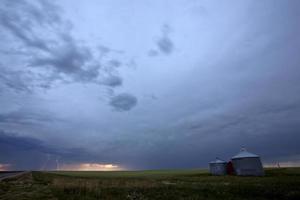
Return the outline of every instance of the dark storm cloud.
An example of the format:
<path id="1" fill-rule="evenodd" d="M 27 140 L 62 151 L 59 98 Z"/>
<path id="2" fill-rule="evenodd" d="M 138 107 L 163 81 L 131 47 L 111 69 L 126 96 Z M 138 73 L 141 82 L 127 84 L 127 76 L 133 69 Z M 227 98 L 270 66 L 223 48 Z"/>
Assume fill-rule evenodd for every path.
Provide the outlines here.
<path id="1" fill-rule="evenodd" d="M 49 153 L 53 153 L 54 152 L 51 148 L 45 147 L 41 141 L 40 140 L 29 137 L 19 136 L 17 134 L 13 133 L 8 133 L 2 130 L 0 130 L 0 140 L 1 146 L 14 146 L 20 150 L 32 150 L 32 149 L 40 151 L 38 152 Z"/>
<path id="2" fill-rule="evenodd" d="M 130 94 L 126 93 L 121 93 L 123 94 L 119 94 L 111 98 L 110 103 L 111 106 L 117 111 L 128 111 L 130 110 L 137 105 L 137 101 L 138 102 L 136 97 Z"/>
<path id="3" fill-rule="evenodd" d="M 124 142 L 119 142 L 114 149 L 132 149 L 129 153 L 131 155 L 128 162 L 134 163 L 137 168 L 182 168 L 207 167 L 207 163 L 212 160 L 217 156 L 227 160 L 239 152 L 242 147 L 246 147 L 249 151 L 260 155 L 264 163 L 272 163 L 288 161 L 300 161 L 300 150 L 299 146 L 300 138 L 299 132 L 300 126 L 300 89 L 299 84 L 294 84 L 300 79 L 296 62 L 292 65 L 282 65 L 285 72 L 276 76 L 276 82 L 279 84 L 274 84 L 274 78 L 268 81 L 264 80 L 258 83 L 259 86 L 251 84 L 244 87 L 240 85 L 235 89 L 241 94 L 237 96 L 233 95 L 228 91 L 233 97 L 225 103 L 230 105 L 224 105 L 221 101 L 216 105 L 212 99 L 219 98 L 213 95 L 206 106 L 212 109 L 208 112 L 204 109 L 195 109 L 197 104 L 198 108 L 202 101 L 198 99 L 195 105 L 189 98 L 189 104 L 193 104 L 194 111 L 185 113 L 178 117 L 182 120 L 175 121 L 171 126 L 166 123 L 161 130 L 150 127 L 145 128 L 141 137 L 135 135 L 134 139 L 124 139 Z M 182 98 L 185 100 L 179 103 L 187 109 L 186 98 Z M 170 114 L 173 110 L 180 110 L 180 106 L 169 110 Z M 296 56 L 293 61 L 298 60 Z M 192 91 L 193 87 L 188 89 Z M 134 141 L 138 141 L 133 145 Z M 199 88 L 198 85 L 194 88 Z M 272 58 L 276 60 L 279 58 Z"/>
<path id="4" fill-rule="evenodd" d="M 35 2 L 22 0 L 17 3 L 11 1 L 5 0 L 0 2 L 0 25 L 7 34 L 8 38 L 17 39 L 15 44 L 6 44 L 9 46 L 15 45 L 21 47 L 27 54 L 18 54 L 16 61 L 22 62 L 17 64 L 18 70 L 13 70 L 15 66 L 6 66 L 2 65 L 0 80 L 3 85 L 16 91 L 31 92 L 39 88 L 47 89 L 52 87 L 53 84 L 58 82 L 65 83 L 75 82 L 90 83 L 107 86 L 113 88 L 122 85 L 123 81 L 122 77 L 117 76 L 116 68 L 122 65 L 121 61 L 112 58 L 105 64 L 101 62 L 101 57 L 113 51 L 109 47 L 100 46 L 99 49 L 102 55 L 95 55 L 94 49 L 76 40 L 72 35 L 70 30 L 72 26 L 70 22 L 61 18 L 61 9 L 48 1 L 37 1 Z M 11 52 L 11 55 L 6 50 L 6 56 L 12 56 L 16 56 L 15 52 Z"/>
<path id="5" fill-rule="evenodd" d="M 186 134 L 191 132 L 188 129 L 177 127 L 166 132 L 162 132 L 158 135 L 151 133 L 151 143 L 137 139 L 138 142 L 133 145 L 138 147 L 131 152 L 133 156 L 129 158 L 131 163 L 138 168 L 158 168 L 190 168 L 207 167 L 208 163 L 217 156 L 227 160 L 238 153 L 242 147 L 246 147 L 251 152 L 259 154 L 262 158 L 263 163 L 275 162 L 282 161 L 282 157 L 288 161 L 289 155 L 300 156 L 300 150 L 298 146 L 300 139 L 298 132 L 299 128 L 299 121 L 292 123 L 285 123 L 273 125 L 273 127 L 268 127 L 268 131 L 257 129 L 251 133 L 247 132 L 250 128 L 246 124 L 242 125 L 238 123 L 232 125 L 229 119 L 230 126 L 217 128 L 210 127 L 207 131 L 198 129 L 198 133 L 188 136 Z M 252 121 L 251 126 L 260 126 L 259 122 L 253 123 Z M 159 139 L 153 139 L 154 137 Z M 123 162 L 129 162 L 125 160 Z M 121 146 L 120 148 L 125 148 Z"/>
<path id="6" fill-rule="evenodd" d="M 300 110 L 300 104 L 296 101 L 291 103 L 283 102 L 272 103 L 271 101 L 267 103 L 263 102 L 256 103 L 252 102 L 250 107 L 243 105 L 237 105 L 237 108 L 230 113 L 215 115 L 211 118 L 209 118 L 182 124 L 177 124 L 166 132 L 159 134 L 160 138 L 156 141 L 152 139 L 152 148 L 155 149 L 143 154 L 146 163 L 136 163 L 142 165 L 142 167 L 151 166 L 161 168 L 168 168 L 168 166 L 179 167 L 195 167 L 200 166 L 205 167 L 208 162 L 218 156 L 228 160 L 239 151 L 241 147 L 245 147 L 250 151 L 261 155 L 264 163 L 273 162 L 284 161 L 284 157 L 287 162 L 290 155 L 300 156 L 300 150 L 298 146 L 300 139 L 298 132 L 300 128 L 300 120 L 299 116 Z M 144 146 L 148 146 L 145 142 Z"/>
<path id="7" fill-rule="evenodd" d="M 93 57 L 91 51 L 87 46 L 79 45 L 77 43 L 70 33 L 65 29 L 62 34 L 61 30 L 68 23 L 60 19 L 55 7 L 48 3 L 40 3 L 38 7 L 25 1 L 21 1 L 20 4 L 15 4 L 7 2 L 2 4 L 1 25 L 24 44 L 28 51 L 32 51 L 31 61 L 29 65 L 37 67 L 48 67 L 57 72 L 62 73 L 71 77 L 76 81 L 81 81 L 85 82 L 94 81 L 98 76 L 100 65 Z M 50 34 L 46 35 L 40 31 L 43 29 L 50 31 L 53 35 Z M 38 35 L 43 35 L 45 37 L 38 36 Z"/>
<path id="8" fill-rule="evenodd" d="M 63 74 L 75 81 L 101 83 L 101 81 L 98 81 L 101 65 L 98 59 L 93 54 L 91 49 L 83 44 L 79 44 L 73 37 L 69 31 L 69 22 L 62 20 L 59 16 L 58 8 L 46 1 L 40 2 L 33 4 L 26 1 L 21 1 L 17 4 L 10 1 L 5 1 L 1 3 L 1 19 L 0 23 L 2 27 L 22 42 L 27 50 L 32 55 L 28 56 L 29 63 L 25 64 L 30 67 L 38 68 L 42 70 L 46 68 L 51 69 L 54 73 Z M 113 59 L 108 63 L 112 67 L 117 67 L 121 65 L 120 61 Z M 45 35 L 45 31 L 51 32 Z M 61 78 L 56 76 L 54 80 Z M 107 49 L 105 53 L 110 52 Z"/>
<path id="9" fill-rule="evenodd" d="M 192 131 L 201 132 L 206 134 L 211 134 L 230 130 L 234 134 L 238 133 L 238 131 L 243 132 L 251 131 L 250 130 L 262 132 L 265 131 L 273 128 L 268 126 L 270 124 L 283 122 L 282 123 L 287 125 L 291 122 L 298 118 L 296 117 L 300 111 L 300 104 L 295 102 L 289 104 L 282 102 L 278 102 L 276 104 L 269 102 L 266 103 L 262 103 L 255 105 L 253 104 L 251 108 L 239 108 L 238 111 L 232 111 L 232 113 L 228 113 L 220 115 L 216 115 L 213 119 L 200 120 L 185 124 L 186 128 Z M 258 131 L 259 127 L 263 127 L 264 129 Z"/>
<path id="10" fill-rule="evenodd" d="M 271 109 L 269 106 L 261 106 L 261 109 L 255 108 L 249 109 L 245 109 L 241 108 L 238 112 L 234 112 L 216 116 L 212 119 L 196 123 L 199 126 L 191 126 L 190 129 L 192 130 L 196 130 L 196 132 L 203 132 L 207 135 L 225 132 L 230 132 L 231 135 L 242 134 L 246 134 L 253 132 L 253 134 L 261 135 L 273 133 L 279 131 L 278 127 L 285 126 L 289 132 L 291 127 L 296 127 L 295 125 L 300 122 L 297 116 L 300 111 L 300 104 L 296 104 L 292 105 L 282 106 L 277 105 Z M 270 142 L 272 139 L 270 137 Z"/>
<path id="11" fill-rule="evenodd" d="M 12 165 L 12 169 L 18 170 L 43 169 L 56 169 L 58 162 L 65 162 L 69 163 L 76 162 L 85 162 L 95 160 L 101 156 L 88 152 L 84 149 L 80 148 L 63 148 L 50 145 L 41 140 L 35 138 L 23 136 L 19 134 L 15 133 L 7 132 L 0 130 L 0 151 L 6 153 L 0 155 L 1 162 L 6 162 Z"/>
<path id="12" fill-rule="evenodd" d="M 49 67 L 59 73 L 62 73 L 71 77 L 76 81 L 88 82 L 92 82 L 96 80 L 99 74 L 100 63 L 88 64 L 87 63 L 92 61 L 93 57 L 89 49 L 85 47 L 79 47 L 73 39 L 69 38 L 70 39 L 65 39 L 61 40 L 62 45 L 58 48 L 53 50 L 49 56 L 45 57 L 38 57 L 32 60 L 31 65 L 37 67 Z"/>
<path id="13" fill-rule="evenodd" d="M 173 35 L 168 25 L 163 26 L 161 32 L 155 38 L 148 56 L 171 56 L 177 47 L 183 54 L 162 62 L 154 62 L 138 55 L 134 57 L 140 66 L 158 66 L 141 68 L 128 76 L 135 79 L 131 84 L 138 81 L 139 85 L 133 85 L 125 90 L 140 92 L 139 96 L 144 96 L 141 101 L 131 94 L 116 92 L 126 79 L 123 75 L 127 74 L 123 67 L 136 65 L 134 60 L 130 63 L 122 59 L 124 54 L 109 47 L 97 45 L 94 49 L 88 45 L 94 42 L 94 37 L 87 43 L 78 40 L 72 35 L 71 24 L 62 18 L 61 11 L 48 1 L 13 1 L 5 0 L 0 2 L 0 35 L 4 36 L 0 49 L 0 96 L 0 127 L 6 131 L 0 131 L 0 153 L 0 163 L 10 163 L 22 169 L 43 169 L 47 164 L 50 169 L 56 169 L 56 161 L 64 162 L 95 162 L 120 163 L 132 169 L 177 168 L 195 168 L 204 167 L 217 156 L 227 160 L 237 153 L 241 147 L 246 147 L 249 151 L 260 155 L 265 162 L 291 158 L 300 160 L 300 123 L 299 44 L 299 2 L 293 1 L 272 3 L 272 0 L 263 3 L 251 2 L 238 2 L 234 5 L 229 5 L 225 2 L 209 1 L 207 7 L 210 14 L 204 17 L 197 9 L 205 2 L 197 3 L 194 13 L 182 13 L 179 21 L 175 16 L 170 16 L 169 21 L 177 28 Z M 128 25 L 113 26 L 119 24 L 119 15 L 112 9 L 110 15 L 117 15 L 107 24 L 122 30 L 115 33 L 101 29 L 110 38 L 102 38 L 109 44 L 113 44 L 128 31 Z M 99 97 L 98 91 L 102 89 L 107 90 L 108 105 L 117 112 L 112 112 L 100 106 L 93 100 Z M 151 26 L 157 27 L 151 14 L 149 22 L 146 17 L 137 26 L 130 26 L 134 33 L 141 33 Z M 68 13 L 76 23 L 76 29 L 89 33 L 92 29 L 82 30 L 92 24 L 83 24 L 70 9 Z M 128 51 L 140 52 L 140 45 L 128 40 L 120 45 L 124 48 L 128 47 Z M 59 86 L 65 83 L 80 83 L 31 95 L 39 88 L 55 88 L 57 81 Z M 17 93 L 7 97 L 3 95 L 8 88 L 26 93 Z M 159 19 L 165 19 L 165 10 L 155 7 Z M 119 112 L 131 111 L 138 104 L 139 109 L 120 114 Z M 172 4 L 182 10 L 181 3 Z M 43 110 L 53 111 L 55 115 L 49 114 Z M 76 5 L 85 4 L 84 1 L 78 1 Z M 94 10 L 89 11 L 99 13 L 96 5 Z M 20 133 L 11 133 L 6 130 L 13 130 Z M 74 8 L 62 1 L 69 9 Z M 13 111 L 20 107 L 28 109 Z M 58 116 L 66 120 L 62 122 Z M 104 88 L 95 87 L 100 85 Z"/>
<path id="14" fill-rule="evenodd" d="M 10 133 L 0 130 L 0 151 L 6 153 L 0 155 L 1 162 L 5 162 L 11 164 L 10 170 L 24 170 L 39 169 L 43 166 L 44 158 L 46 158 L 46 154 L 50 154 L 56 157 L 60 154 L 55 149 L 48 147 L 40 140 L 29 137 L 21 136 L 14 133 Z M 47 166 L 54 169 L 55 169 L 53 162 L 53 166 Z"/>

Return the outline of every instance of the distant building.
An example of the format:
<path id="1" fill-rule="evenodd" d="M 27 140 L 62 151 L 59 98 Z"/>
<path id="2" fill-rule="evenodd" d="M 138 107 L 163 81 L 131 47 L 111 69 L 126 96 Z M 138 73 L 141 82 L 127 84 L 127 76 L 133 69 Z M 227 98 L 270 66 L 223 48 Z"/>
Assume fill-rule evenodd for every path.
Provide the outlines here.
<path id="1" fill-rule="evenodd" d="M 263 176 L 264 174 L 264 172 L 261 160 L 259 156 L 255 154 L 249 152 L 244 148 L 242 148 L 240 152 L 235 156 L 232 157 L 232 161 L 234 169 L 236 175 L 243 176 Z"/>
<path id="2" fill-rule="evenodd" d="M 210 173 L 213 175 L 226 175 L 227 167 L 227 162 L 222 160 L 218 158 L 216 158 L 216 160 L 209 163 Z"/>

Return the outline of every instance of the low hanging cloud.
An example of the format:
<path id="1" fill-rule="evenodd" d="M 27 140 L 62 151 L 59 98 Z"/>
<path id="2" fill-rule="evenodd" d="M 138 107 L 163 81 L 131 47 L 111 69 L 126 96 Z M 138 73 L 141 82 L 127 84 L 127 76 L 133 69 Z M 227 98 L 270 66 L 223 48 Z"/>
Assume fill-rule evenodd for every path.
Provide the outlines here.
<path id="1" fill-rule="evenodd" d="M 166 35 L 164 36 L 157 41 L 157 45 L 160 51 L 167 55 L 171 54 L 174 48 L 173 41 L 172 43 L 171 39 Z"/>
<path id="2" fill-rule="evenodd" d="M 85 162 L 93 160 L 99 159 L 99 155 L 96 155 L 81 148 L 59 148 L 53 145 L 50 145 L 39 139 L 33 138 L 34 137 L 23 136 L 19 133 L 13 132 L 8 132 L 0 129 L 0 152 L 6 152 L 6 155 L 2 154 L 1 156 L 0 171 L 1 169 L 1 163 L 2 167 L 9 167 L 10 170 L 21 169 L 25 170 L 36 169 L 56 169 L 58 165 L 64 162 L 68 163 L 77 162 Z M 35 158 L 34 162 L 29 158 L 34 158 Z M 5 163 L 5 166 L 2 164 Z"/>
<path id="3" fill-rule="evenodd" d="M 117 111 L 128 111 L 130 110 L 137 105 L 138 101 L 136 97 L 130 94 L 126 93 L 121 93 L 111 98 L 110 105 Z"/>
<path id="4" fill-rule="evenodd" d="M 174 45 L 169 35 L 171 30 L 172 29 L 168 26 L 170 25 L 164 24 L 166 25 L 162 26 L 162 36 L 160 36 L 156 42 L 156 45 L 157 49 L 152 49 L 148 51 L 148 56 L 154 57 L 159 55 L 159 53 L 163 53 L 165 55 L 170 55 L 174 50 Z"/>
<path id="5" fill-rule="evenodd" d="M 71 77 L 77 81 L 91 81 L 95 80 L 98 76 L 98 71 L 100 67 L 100 64 L 96 64 L 92 65 L 88 62 L 93 62 L 93 56 L 90 50 L 86 47 L 82 46 L 78 46 L 75 41 L 71 38 L 60 41 L 61 45 L 56 49 L 51 50 L 51 53 L 47 56 L 41 56 L 33 59 L 31 65 L 35 67 L 49 67 L 59 73 L 62 73 Z"/>
<path id="6" fill-rule="evenodd" d="M 108 77 L 104 79 L 103 84 L 108 86 L 113 87 L 121 86 L 123 82 L 122 78 L 119 76 L 113 75 L 112 75 L 108 76 Z"/>

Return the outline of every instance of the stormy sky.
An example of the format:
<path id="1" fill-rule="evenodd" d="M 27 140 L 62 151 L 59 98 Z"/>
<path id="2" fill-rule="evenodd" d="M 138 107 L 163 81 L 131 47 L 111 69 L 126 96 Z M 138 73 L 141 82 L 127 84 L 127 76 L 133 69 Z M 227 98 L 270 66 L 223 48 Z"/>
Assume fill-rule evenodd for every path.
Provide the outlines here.
<path id="1" fill-rule="evenodd" d="M 296 0 L 231 0 L 145 0 L 58 0 L 0 0 L 0 169 L 34 169 L 38 170 L 69 169 L 91 170 L 182 168 L 194 168 L 207 167 L 207 163 L 217 156 L 226 160 L 238 153 L 241 147 L 246 147 L 249 151 L 261 155 L 264 164 L 280 162 L 295 164 L 300 162 L 300 1 Z"/>

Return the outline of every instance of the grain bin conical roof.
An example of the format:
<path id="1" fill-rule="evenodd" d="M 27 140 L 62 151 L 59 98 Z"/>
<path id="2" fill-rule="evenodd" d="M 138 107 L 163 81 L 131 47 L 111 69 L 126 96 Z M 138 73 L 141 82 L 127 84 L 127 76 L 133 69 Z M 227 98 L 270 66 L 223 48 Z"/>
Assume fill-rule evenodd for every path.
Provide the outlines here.
<path id="1" fill-rule="evenodd" d="M 257 155 L 249 152 L 244 148 L 242 148 L 240 152 L 236 155 L 232 157 L 232 159 L 245 158 L 251 158 L 260 157 Z"/>
<path id="2" fill-rule="evenodd" d="M 216 160 L 209 162 L 212 163 L 226 163 L 226 161 L 222 160 L 217 157 Z"/>

